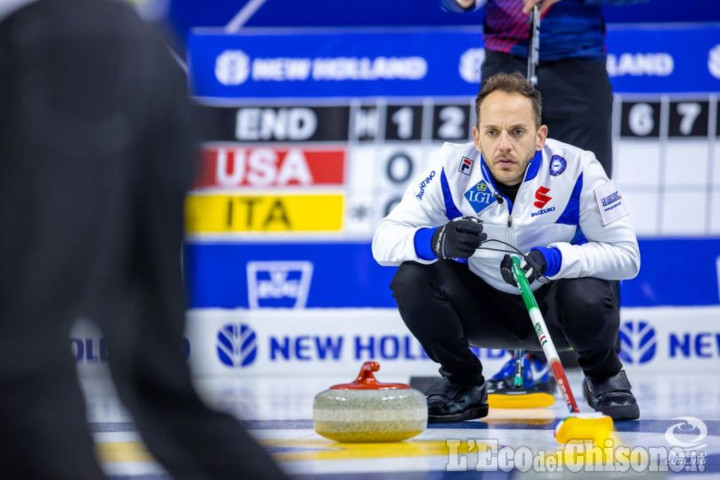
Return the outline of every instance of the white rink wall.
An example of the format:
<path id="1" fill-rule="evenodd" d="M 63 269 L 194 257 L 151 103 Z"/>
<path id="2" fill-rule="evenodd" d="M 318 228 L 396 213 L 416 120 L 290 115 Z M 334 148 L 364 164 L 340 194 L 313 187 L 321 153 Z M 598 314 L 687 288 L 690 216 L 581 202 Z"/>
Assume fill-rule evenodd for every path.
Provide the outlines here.
<path id="1" fill-rule="evenodd" d="M 188 312 L 185 346 L 191 368 L 196 378 L 215 378 L 285 376 L 303 377 L 334 376 L 353 377 L 364 360 L 378 360 L 381 364 L 383 374 L 389 377 L 437 374 L 437 365 L 427 358 L 418 342 L 411 336 L 395 309 L 199 309 Z M 720 307 L 662 307 L 658 308 L 622 308 L 621 313 L 622 360 L 627 370 L 635 375 L 644 372 L 720 372 Z M 106 348 L 101 332 L 88 322 L 77 322 L 71 336 L 71 348 L 81 375 L 91 375 L 100 372 L 111 354 Z M 477 349 L 487 372 L 494 372 L 508 357 L 503 350 Z"/>

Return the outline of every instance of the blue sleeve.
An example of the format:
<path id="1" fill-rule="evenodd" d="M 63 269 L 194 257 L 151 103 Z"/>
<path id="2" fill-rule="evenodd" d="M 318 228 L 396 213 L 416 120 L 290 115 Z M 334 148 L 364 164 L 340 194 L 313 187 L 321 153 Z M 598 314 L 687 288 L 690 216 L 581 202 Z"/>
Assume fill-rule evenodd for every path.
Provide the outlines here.
<path id="1" fill-rule="evenodd" d="M 438 227 L 434 228 L 421 228 L 416 231 L 414 238 L 414 245 L 415 251 L 418 257 L 425 260 L 435 260 L 438 258 L 432 250 L 432 237 Z"/>
<path id="2" fill-rule="evenodd" d="M 555 247 L 536 247 L 531 250 L 536 250 L 540 252 L 544 257 L 546 262 L 546 268 L 543 274 L 549 277 L 554 275 L 558 273 L 561 267 L 562 263 L 562 255 L 559 249 Z"/>

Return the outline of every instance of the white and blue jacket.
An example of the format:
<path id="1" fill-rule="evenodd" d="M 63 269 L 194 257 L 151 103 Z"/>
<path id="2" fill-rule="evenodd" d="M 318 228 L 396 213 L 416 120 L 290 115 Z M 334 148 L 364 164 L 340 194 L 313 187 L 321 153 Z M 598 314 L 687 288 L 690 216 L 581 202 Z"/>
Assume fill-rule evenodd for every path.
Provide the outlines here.
<path id="1" fill-rule="evenodd" d="M 440 164 L 434 165 L 414 179 L 405 192 L 402 200 L 378 225 L 372 243 L 373 257 L 382 265 L 398 265 L 406 260 L 427 264 L 438 261 L 431 248 L 431 239 L 435 229 L 453 219 L 463 216 L 475 216 L 482 220 L 488 239 L 482 246 L 507 250 L 504 245 L 489 240 L 496 239 L 509 243 L 525 253 L 536 247 L 543 252 L 548 264 L 545 275 L 551 279 L 589 277 L 616 280 L 632 278 L 639 272 L 640 256 L 636 236 L 632 228 L 626 204 L 615 182 L 610 180 L 593 153 L 549 138 L 545 145 L 530 162 L 513 204 L 497 190 L 489 169 L 472 142 L 464 144 L 445 143 L 442 147 Z M 496 289 L 517 294 L 517 290 L 501 278 L 500 263 L 505 253 L 480 248 L 468 261 L 470 270 Z M 534 291 L 542 285 L 537 281 L 531 285 Z"/>

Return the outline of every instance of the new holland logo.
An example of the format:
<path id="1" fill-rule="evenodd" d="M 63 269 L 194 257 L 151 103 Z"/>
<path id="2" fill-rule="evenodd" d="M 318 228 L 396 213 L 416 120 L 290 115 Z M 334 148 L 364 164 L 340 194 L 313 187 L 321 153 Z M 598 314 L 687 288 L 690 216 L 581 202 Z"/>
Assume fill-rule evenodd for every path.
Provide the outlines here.
<path id="1" fill-rule="evenodd" d="M 219 83 L 228 86 L 234 86 L 242 84 L 247 80 L 250 73 L 250 61 L 247 55 L 242 50 L 226 50 L 217 57 L 215 67 L 215 76 Z"/>
<path id="2" fill-rule="evenodd" d="M 248 326 L 244 324 L 226 324 L 218 331 L 217 338 L 216 349 L 218 357 L 221 363 L 231 368 L 244 368 L 252 364 L 255 360 L 257 356 L 257 340 L 256 333 Z"/>
<path id="3" fill-rule="evenodd" d="M 621 343 L 620 359 L 627 364 L 641 365 L 650 362 L 656 354 L 657 342 L 655 329 L 646 321 L 641 320 L 637 321 L 627 321 L 622 324 L 619 331 L 619 336 Z"/>
<path id="4" fill-rule="evenodd" d="M 313 263 L 306 261 L 252 261 L 247 263 L 248 303 L 250 308 L 304 308 L 307 301 L 313 270 Z"/>
<path id="5" fill-rule="evenodd" d="M 553 198 L 546 194 L 550 193 L 550 189 L 542 186 L 536 190 L 535 195 L 535 199 L 534 206 L 541 209 L 545 207 L 545 205 Z"/>
<path id="6" fill-rule="evenodd" d="M 473 48 L 465 51 L 460 58 L 458 70 L 460 75 L 463 80 L 473 85 L 478 85 L 481 78 L 481 67 L 485 59 L 485 50 L 481 48 Z"/>
<path id="7" fill-rule="evenodd" d="M 709 51 L 707 66 L 709 71 L 713 77 L 720 79 L 720 44 L 719 44 Z"/>

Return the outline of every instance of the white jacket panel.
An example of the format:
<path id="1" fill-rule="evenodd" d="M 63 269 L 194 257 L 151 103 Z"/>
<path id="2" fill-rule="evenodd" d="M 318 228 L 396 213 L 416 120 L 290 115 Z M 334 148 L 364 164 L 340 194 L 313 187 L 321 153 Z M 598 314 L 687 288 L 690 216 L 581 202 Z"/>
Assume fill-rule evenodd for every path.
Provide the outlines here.
<path id="1" fill-rule="evenodd" d="M 550 279 L 592 277 L 614 280 L 634 277 L 639 270 L 640 258 L 637 242 L 624 201 L 592 153 L 548 138 L 543 149 L 531 161 L 513 204 L 497 192 L 489 170 L 472 142 L 464 144 L 444 143 L 441 152 L 441 161 L 416 177 L 407 188 L 401 201 L 378 225 L 372 243 L 373 256 L 381 265 L 397 265 L 405 261 L 414 261 L 427 264 L 436 261 L 419 258 L 415 248 L 415 233 L 422 228 L 434 228 L 460 216 L 476 216 L 482 220 L 488 239 L 469 260 L 470 270 L 495 288 L 510 293 L 517 293 L 516 289 L 503 281 L 499 266 L 504 253 L 484 248 L 509 249 L 495 240 L 505 241 L 525 253 L 534 247 L 557 247 L 562 256 L 560 270 Z M 533 289 L 540 288 L 541 282 L 532 283 Z M 576 235 L 579 229 L 587 241 Z"/>

